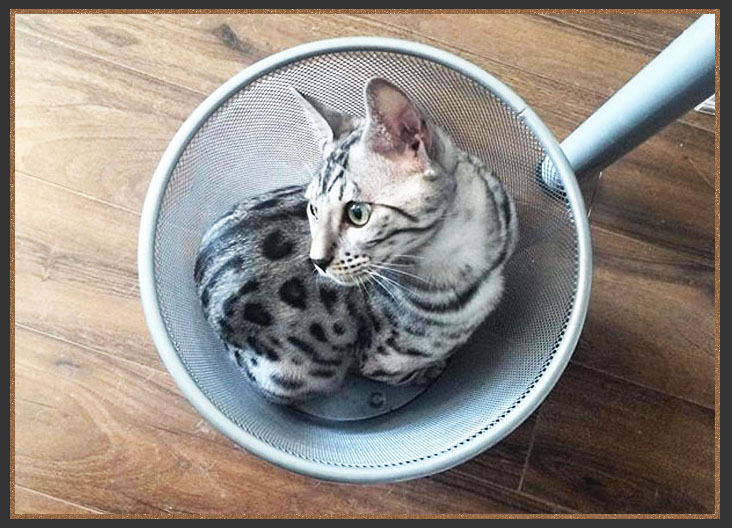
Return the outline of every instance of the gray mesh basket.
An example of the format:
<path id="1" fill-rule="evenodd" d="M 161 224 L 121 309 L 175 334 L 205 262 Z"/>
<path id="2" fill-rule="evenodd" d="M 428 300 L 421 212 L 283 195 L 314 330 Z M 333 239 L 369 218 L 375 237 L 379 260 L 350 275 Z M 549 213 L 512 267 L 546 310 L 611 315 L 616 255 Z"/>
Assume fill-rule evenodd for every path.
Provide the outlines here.
<path id="1" fill-rule="evenodd" d="M 514 429 L 540 404 L 567 364 L 579 335 L 587 307 L 591 272 L 589 231 L 584 206 L 572 171 L 554 138 L 528 106 L 504 85 L 474 65 L 443 51 L 410 42 L 377 38 L 347 38 L 312 43 L 278 53 L 246 69 L 214 92 L 187 120 L 168 147 L 153 178 L 142 216 L 139 246 L 140 285 L 146 318 L 161 358 L 188 399 L 216 428 L 247 450 L 283 467 L 323 479 L 356 482 L 402 480 L 445 470 L 494 445 Z M 362 86 L 373 76 L 386 77 L 412 96 L 434 121 L 444 127 L 460 147 L 487 161 L 516 199 L 521 229 L 520 244 L 506 271 L 506 294 L 498 309 L 455 356 L 448 370 L 427 390 L 399 409 L 367 419 L 344 421 L 322 419 L 301 410 L 269 404 L 251 391 L 204 319 L 193 285 L 193 264 L 202 235 L 213 221 L 242 199 L 284 185 L 305 182 L 319 156 L 315 138 L 290 88 L 295 88 L 343 111 L 363 115 Z M 560 190 L 554 192 L 538 182 L 548 159 Z"/>

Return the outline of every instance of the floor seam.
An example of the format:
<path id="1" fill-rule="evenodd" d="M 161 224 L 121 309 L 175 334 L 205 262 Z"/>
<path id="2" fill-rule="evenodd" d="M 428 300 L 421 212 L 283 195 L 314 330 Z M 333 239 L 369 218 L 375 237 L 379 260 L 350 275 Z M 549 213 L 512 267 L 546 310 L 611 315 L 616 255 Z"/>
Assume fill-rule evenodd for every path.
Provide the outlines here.
<path id="1" fill-rule="evenodd" d="M 666 397 L 681 401 L 688 404 L 707 410 L 714 411 L 715 409 L 714 405 L 710 406 L 691 400 L 682 396 L 667 393 L 659 389 L 622 376 L 587 364 L 581 361 L 571 358 L 570 363 L 582 368 L 601 374 L 606 375 L 613 379 L 621 381 Z"/>
<path id="2" fill-rule="evenodd" d="M 65 191 L 96 202 L 102 204 L 133 214 L 138 217 L 141 216 L 141 212 L 113 203 L 86 193 L 58 183 L 47 180 L 47 179 L 30 174 L 22 170 L 16 168 L 15 172 L 24 176 L 51 186 L 61 189 Z"/>
<path id="3" fill-rule="evenodd" d="M 517 488 L 517 491 L 522 492 L 526 474 L 528 469 L 533 448 L 538 429 L 541 412 L 541 407 L 537 412 L 536 418 L 530 439 L 525 460 L 524 463 Z"/>
<path id="4" fill-rule="evenodd" d="M 80 504 L 52 495 L 48 494 L 32 488 L 15 483 L 15 487 L 28 491 L 59 502 L 75 507 L 86 510 L 92 513 L 99 514 L 107 514 L 111 512 L 109 512 Z M 26 514 L 17 514 L 20 515 L 28 515 Z"/>
<path id="5" fill-rule="evenodd" d="M 689 250 L 677 247 L 670 247 L 662 243 L 662 241 L 653 241 L 635 236 L 629 233 L 607 225 L 592 221 L 597 219 L 597 215 L 590 219 L 590 228 L 599 230 L 611 235 L 615 236 L 637 243 L 649 245 L 662 250 L 679 254 L 693 261 L 698 264 L 706 266 L 711 272 L 715 268 L 713 260 Z M 594 209 L 597 209 L 597 203 L 594 203 Z"/>
<path id="6" fill-rule="evenodd" d="M 157 374 L 169 374 L 167 370 L 163 370 L 128 359 L 112 354 L 103 351 L 86 344 L 81 343 L 53 334 L 41 330 L 16 321 L 15 326 L 48 338 L 60 341 L 64 343 L 84 349 L 113 359 L 118 360 L 152 371 Z"/>

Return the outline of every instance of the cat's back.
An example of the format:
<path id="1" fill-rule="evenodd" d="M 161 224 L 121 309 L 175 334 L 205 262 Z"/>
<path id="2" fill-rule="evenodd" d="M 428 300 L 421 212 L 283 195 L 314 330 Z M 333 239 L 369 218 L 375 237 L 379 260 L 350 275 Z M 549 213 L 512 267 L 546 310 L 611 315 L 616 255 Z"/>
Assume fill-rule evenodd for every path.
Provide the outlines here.
<path id="1" fill-rule="evenodd" d="M 308 225 L 306 211 L 307 202 L 303 196 L 304 188 L 300 186 L 291 186 L 243 201 L 217 220 L 204 235 L 194 269 L 194 280 L 207 317 L 223 304 L 221 296 L 229 297 L 241 287 L 246 291 L 237 292 L 241 295 L 258 290 L 262 279 L 280 275 L 284 272 L 290 274 L 305 271 L 307 264 Z"/>
<path id="2" fill-rule="evenodd" d="M 319 278 L 308 258 L 310 235 L 303 187 L 288 187 L 241 203 L 215 222 L 203 238 L 193 274 L 204 315 L 255 385 L 273 400 L 288 401 L 316 392 L 327 392 L 340 384 L 351 362 L 354 351 L 368 345 L 372 330 L 363 314 L 363 303 L 359 296 Z"/>

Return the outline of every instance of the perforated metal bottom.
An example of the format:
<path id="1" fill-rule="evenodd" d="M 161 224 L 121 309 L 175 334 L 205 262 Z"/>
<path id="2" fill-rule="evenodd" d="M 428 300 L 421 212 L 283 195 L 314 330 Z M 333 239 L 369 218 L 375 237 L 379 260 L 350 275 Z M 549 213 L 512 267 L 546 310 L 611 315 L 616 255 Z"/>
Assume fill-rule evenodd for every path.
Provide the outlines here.
<path id="1" fill-rule="evenodd" d="M 330 421 L 347 421 L 364 420 L 392 412 L 404 406 L 417 397 L 429 387 L 425 386 L 407 386 L 399 387 L 386 385 L 358 376 L 349 376 L 341 389 L 334 393 L 311 400 L 296 406 L 297 409 L 308 415 Z"/>

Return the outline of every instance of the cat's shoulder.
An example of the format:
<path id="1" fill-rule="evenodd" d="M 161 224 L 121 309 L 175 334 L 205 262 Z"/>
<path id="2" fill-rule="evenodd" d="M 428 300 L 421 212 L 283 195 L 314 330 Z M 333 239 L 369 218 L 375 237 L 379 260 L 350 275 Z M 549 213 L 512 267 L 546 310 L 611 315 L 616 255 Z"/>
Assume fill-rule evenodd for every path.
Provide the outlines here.
<path id="1" fill-rule="evenodd" d="M 481 180 L 488 184 L 489 188 L 494 192 L 500 188 L 501 184 L 494 171 L 479 157 L 461 150 L 457 155 L 457 164 L 455 172 L 456 177 L 468 180 L 476 179 Z"/>

